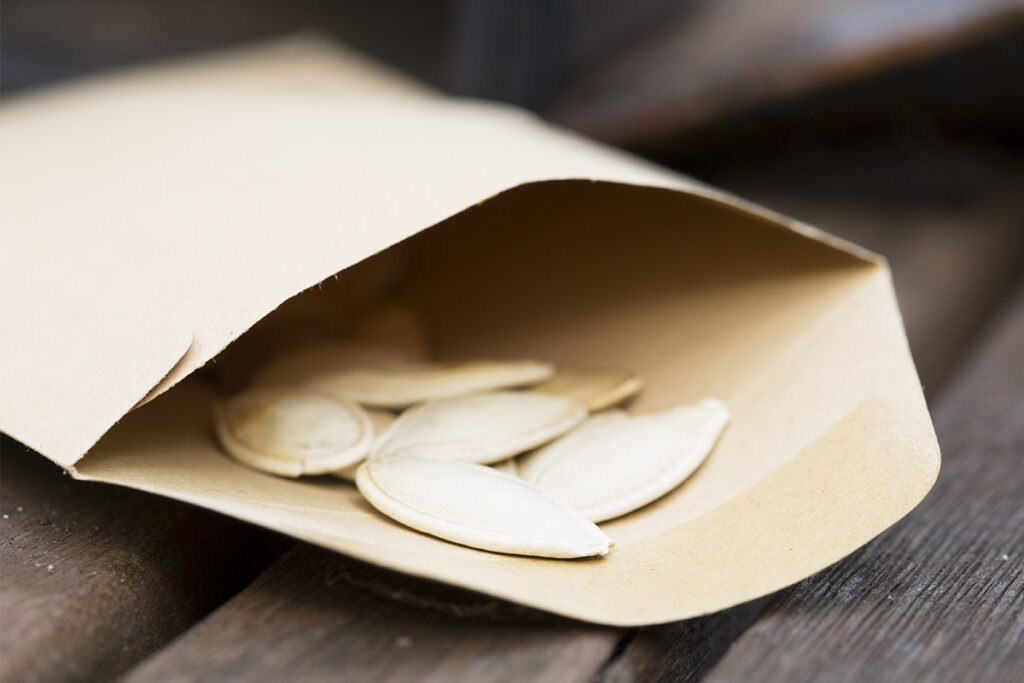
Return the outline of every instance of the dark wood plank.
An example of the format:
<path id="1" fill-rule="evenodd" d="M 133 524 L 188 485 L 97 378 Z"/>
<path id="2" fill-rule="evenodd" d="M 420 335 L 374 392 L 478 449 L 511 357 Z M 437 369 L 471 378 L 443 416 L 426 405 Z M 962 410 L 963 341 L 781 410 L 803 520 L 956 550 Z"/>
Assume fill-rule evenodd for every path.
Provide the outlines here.
<path id="1" fill-rule="evenodd" d="M 646 628 L 626 639 L 595 680 L 600 683 L 625 683 L 635 681 L 643 682 L 660 680 L 684 683 L 700 681 L 719 660 L 731 645 L 758 617 L 771 598 L 765 597 L 711 615 L 660 626 Z"/>
<path id="2" fill-rule="evenodd" d="M 86 4 L 71 0 L 10 0 L 4 3 L 4 16 L 0 91 L 8 92 L 145 62 L 304 32 L 323 33 L 432 84 L 441 85 L 449 80 L 451 46 L 455 21 L 455 3 L 450 0 L 424 0 L 414 3 L 383 0 L 138 0 L 127 5 L 117 0 L 93 0 Z"/>
<path id="3" fill-rule="evenodd" d="M 943 468 L 934 491 L 910 516 L 854 555 L 775 597 L 755 624 L 734 645 L 709 675 L 708 681 L 766 680 L 950 680 L 1017 681 L 1024 666 L 1024 480 L 1020 475 L 1024 449 L 1024 292 L 1023 288 L 943 396 L 934 414 L 944 453 Z"/>
<path id="4" fill-rule="evenodd" d="M 281 551 L 281 537 L 206 511 L 139 492 L 75 481 L 39 455 L 5 437 L 0 437 L 0 513 L 0 680 L 29 682 L 56 681 L 93 681 L 111 679 L 172 639 L 245 585 Z"/>
<path id="5" fill-rule="evenodd" d="M 563 683 L 589 680 L 603 663 L 620 637 L 617 630 L 575 623 L 523 609 L 485 596 L 403 576 L 303 544 L 288 553 L 248 588 L 179 639 L 130 673 L 125 681 L 193 681 L 226 679 L 252 682 L 289 680 L 337 680 L 393 682 L 500 680 Z"/>
<path id="6" fill-rule="evenodd" d="M 898 67 L 905 67 L 1008 32 L 1024 20 L 1024 5 L 1018 0 L 976 0 L 972 2 L 947 3 L 932 12 L 922 0 L 776 0 L 770 4 L 753 0 L 720 0 L 716 2 L 680 3 L 674 16 L 664 17 L 645 39 L 629 44 L 602 60 L 594 60 L 565 79 L 567 84 L 545 112 L 558 123 L 611 143 L 653 150 L 687 130 L 694 130 L 776 102 L 785 103 L 856 80 L 865 80 Z M 845 102 L 845 106 L 878 114 L 870 98 Z M 974 79 L 986 79 L 992 74 L 981 72 Z"/>

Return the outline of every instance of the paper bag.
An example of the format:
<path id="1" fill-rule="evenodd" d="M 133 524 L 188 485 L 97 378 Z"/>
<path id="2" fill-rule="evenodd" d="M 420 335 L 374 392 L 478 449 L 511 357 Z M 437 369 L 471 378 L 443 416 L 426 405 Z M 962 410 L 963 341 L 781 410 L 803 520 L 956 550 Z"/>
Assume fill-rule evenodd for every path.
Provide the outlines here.
<path id="1" fill-rule="evenodd" d="M 708 613 L 775 591 L 849 554 L 909 511 L 929 490 L 940 466 L 937 444 L 906 343 L 886 264 L 867 252 L 684 177 L 558 131 L 521 110 L 438 96 L 324 41 L 298 39 L 97 79 L 14 99 L 0 108 L 3 249 L 0 254 L 0 428 L 82 478 L 125 485 L 210 508 L 368 561 L 580 619 L 618 625 L 652 624 Z M 396 288 L 427 315 L 435 357 L 541 358 L 569 368 L 629 368 L 644 374 L 649 384 L 630 410 L 639 414 L 712 395 L 728 401 L 734 419 L 706 464 L 675 492 L 641 510 L 601 526 L 617 544 L 607 558 L 563 561 L 500 555 L 451 544 L 397 525 L 370 509 L 350 484 L 325 478 L 289 480 L 258 473 L 224 456 L 211 436 L 212 385 L 204 378 L 222 350 L 290 298 L 316 303 L 325 293 L 316 285 L 364 261 L 370 265 L 401 261 Z"/>

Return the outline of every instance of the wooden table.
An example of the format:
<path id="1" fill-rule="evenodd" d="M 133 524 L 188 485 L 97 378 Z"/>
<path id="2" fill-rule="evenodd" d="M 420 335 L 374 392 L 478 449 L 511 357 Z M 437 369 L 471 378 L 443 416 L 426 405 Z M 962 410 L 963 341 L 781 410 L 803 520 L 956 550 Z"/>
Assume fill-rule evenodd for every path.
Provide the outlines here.
<path id="1" fill-rule="evenodd" d="M 850 148 L 716 169 L 709 180 L 888 255 L 943 451 L 943 468 L 934 491 L 909 516 L 853 555 L 788 589 L 719 614 L 658 627 L 625 630 L 591 626 L 530 611 L 480 595 L 414 580 L 185 505 L 114 487 L 77 482 L 11 440 L 3 439 L 0 540 L 0 678 L 4 681 L 100 681 L 124 675 L 126 681 L 279 680 L 437 681 L 1018 680 L 1024 669 L 1024 195 L 1024 164 L 982 148 L 939 141 L 898 159 Z M 935 186 L 903 193 L 911 175 L 900 163 L 926 164 Z"/>

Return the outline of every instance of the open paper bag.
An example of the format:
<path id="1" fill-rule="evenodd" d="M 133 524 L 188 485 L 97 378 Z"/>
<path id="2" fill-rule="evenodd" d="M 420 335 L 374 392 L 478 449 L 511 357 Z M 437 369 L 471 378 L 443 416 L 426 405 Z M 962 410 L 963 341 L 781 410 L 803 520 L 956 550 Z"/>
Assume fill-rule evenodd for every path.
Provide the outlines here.
<path id="1" fill-rule="evenodd" d="M 83 478 L 134 487 L 210 508 L 368 561 L 580 619 L 623 626 L 664 622 L 712 612 L 777 590 L 835 562 L 905 515 L 930 490 L 939 466 L 938 450 L 884 262 L 863 250 L 688 179 L 572 136 L 508 107 L 442 98 L 324 42 L 298 39 L 76 84 L 14 99 L 0 108 L 0 231 L 0 429 Z M 352 282 L 355 264 L 425 315 L 435 358 L 539 358 L 567 368 L 629 368 L 645 375 L 647 387 L 629 409 L 638 414 L 713 395 L 728 402 L 734 418 L 709 460 L 683 486 L 653 505 L 601 526 L 617 543 L 608 558 L 561 562 L 476 551 L 409 530 L 379 515 L 347 483 L 323 477 L 288 481 L 249 469 L 222 454 L 211 434 L 211 404 L 218 392 L 210 378 L 231 358 L 219 353 L 256 323 L 287 328 L 289 306 L 321 306 Z"/>

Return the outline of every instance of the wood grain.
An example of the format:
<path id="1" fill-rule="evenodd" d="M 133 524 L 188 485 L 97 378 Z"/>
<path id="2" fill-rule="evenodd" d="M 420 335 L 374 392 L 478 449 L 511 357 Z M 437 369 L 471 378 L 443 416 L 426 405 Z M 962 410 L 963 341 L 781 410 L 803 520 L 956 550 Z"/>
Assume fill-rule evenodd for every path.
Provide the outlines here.
<path id="1" fill-rule="evenodd" d="M 731 645 L 758 617 L 770 598 L 764 597 L 714 614 L 670 624 L 642 629 L 633 637 L 625 640 L 617 656 L 611 658 L 595 681 L 602 683 L 625 683 L 635 681 L 645 682 L 658 680 L 686 683 L 700 681 L 719 660 Z"/>
<path id="2" fill-rule="evenodd" d="M 1024 478 L 1020 475 L 1024 449 L 1024 287 L 942 397 L 934 416 L 945 455 L 937 487 L 910 516 L 857 553 L 773 598 L 759 620 L 734 645 L 709 675 L 708 681 L 790 681 L 795 678 L 838 681 L 957 680 L 1016 681 L 1024 669 Z"/>
<path id="3" fill-rule="evenodd" d="M 256 582 L 178 640 L 131 672 L 124 680 L 136 683 L 147 681 L 174 682 L 230 679 L 252 682 L 289 680 L 341 680 L 387 682 L 452 681 L 548 681 L 555 683 L 589 680 L 603 663 L 620 636 L 617 630 L 579 624 L 537 613 L 488 597 L 397 574 L 303 544 L 295 548 L 263 574 Z"/>
<path id="4" fill-rule="evenodd" d="M 244 586 L 281 551 L 281 537 L 209 512 L 135 491 L 74 481 L 56 466 L 8 438 L 0 437 L 2 476 L 0 488 L 0 680 L 25 682 L 106 680 L 115 676 L 163 645 Z"/>

